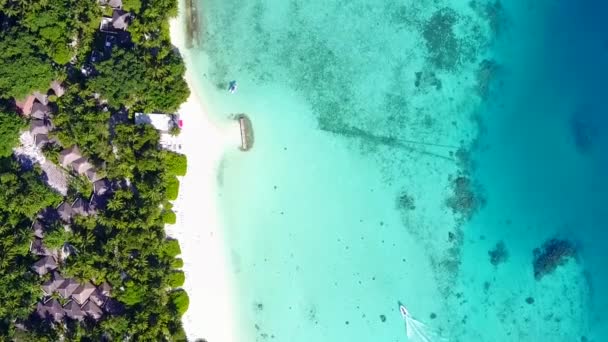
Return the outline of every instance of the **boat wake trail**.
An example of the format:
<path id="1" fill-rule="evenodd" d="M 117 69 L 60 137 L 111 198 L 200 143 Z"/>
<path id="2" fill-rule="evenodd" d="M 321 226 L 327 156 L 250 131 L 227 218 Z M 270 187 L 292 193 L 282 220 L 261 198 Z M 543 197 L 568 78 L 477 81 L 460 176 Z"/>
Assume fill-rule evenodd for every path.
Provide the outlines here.
<path id="1" fill-rule="evenodd" d="M 405 317 L 406 329 L 407 335 L 410 342 L 447 342 L 448 340 L 442 337 L 434 332 L 423 323 L 419 321 L 408 315 Z"/>
<path id="2" fill-rule="evenodd" d="M 423 323 L 413 318 L 405 306 L 399 303 L 399 309 L 402 316 L 405 322 L 406 326 L 406 331 L 409 342 L 447 342 L 447 339 L 434 332 L 433 330 L 429 328 Z"/>

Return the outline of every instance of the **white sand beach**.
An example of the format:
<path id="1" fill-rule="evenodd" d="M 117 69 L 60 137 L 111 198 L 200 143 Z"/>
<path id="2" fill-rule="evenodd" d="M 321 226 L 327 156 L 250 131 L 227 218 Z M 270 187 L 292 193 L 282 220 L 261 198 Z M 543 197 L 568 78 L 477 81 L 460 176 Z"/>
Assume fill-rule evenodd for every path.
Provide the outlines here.
<path id="1" fill-rule="evenodd" d="M 190 302 L 188 310 L 183 317 L 183 325 L 189 340 L 201 338 L 211 342 L 219 341 L 224 342 L 236 341 L 235 334 L 235 321 L 233 315 L 232 284 L 228 270 L 227 255 L 217 205 L 217 171 L 224 152 L 228 149 L 237 148 L 240 140 L 238 123 L 230 121 L 219 126 L 210 120 L 196 92 L 196 86 L 188 70 L 186 77 L 192 94 L 186 103 L 180 108 L 179 113 L 183 121 L 183 128 L 179 138 L 182 146 L 181 152 L 186 154 L 188 159 L 188 168 L 187 175 L 181 179 L 180 194 L 173 207 L 177 215 L 177 224 L 166 227 L 167 235 L 178 239 L 181 247 L 186 277 L 184 287 L 189 296 Z M 173 19 L 171 23 L 171 41 L 184 52 L 184 34 L 180 19 Z"/>

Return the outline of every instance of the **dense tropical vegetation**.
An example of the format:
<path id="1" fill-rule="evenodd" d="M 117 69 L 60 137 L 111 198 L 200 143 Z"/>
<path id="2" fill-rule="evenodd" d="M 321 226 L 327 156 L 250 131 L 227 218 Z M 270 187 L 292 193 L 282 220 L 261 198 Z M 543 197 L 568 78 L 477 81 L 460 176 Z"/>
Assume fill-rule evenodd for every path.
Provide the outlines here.
<path id="1" fill-rule="evenodd" d="M 102 60 L 92 63 L 89 58 L 93 52 L 104 48 L 104 35 L 99 29 L 102 14 L 111 13 L 111 9 L 103 8 L 95 1 L 62 0 L 46 1 L 0 0 L 0 176 L 0 298 L 0 340 L 39 341 L 67 340 L 72 341 L 130 340 L 139 341 L 183 341 L 185 337 L 180 320 L 188 305 L 188 295 L 180 288 L 184 281 L 179 243 L 166 237 L 163 224 L 176 222 L 170 201 L 177 197 L 179 182 L 176 177 L 186 173 L 185 156 L 159 149 L 159 133 L 150 126 L 136 126 L 132 119 L 135 112 L 174 112 L 190 93 L 183 77 L 185 68 L 181 58 L 171 45 L 168 33 L 168 18 L 178 13 L 176 0 L 123 0 L 123 9 L 132 14 L 126 42 L 116 43 Z M 46 159 L 57 163 L 61 148 L 76 145 L 111 183 L 121 185 L 110 194 L 106 206 L 95 215 L 76 217 L 67 231 L 60 225 L 49 227 L 44 239 L 47 248 L 59 248 L 67 243 L 75 251 L 61 265 L 62 275 L 97 284 L 106 282 L 112 285 L 114 298 L 125 307 L 120 314 L 104 316 L 100 321 L 66 319 L 62 325 L 34 318 L 33 312 L 41 296 L 40 285 L 43 280 L 29 268 L 36 259 L 28 250 L 33 234 L 31 226 L 38 213 L 48 207 L 55 207 L 64 200 L 91 196 L 92 188 L 87 179 L 72 174 L 66 199 L 44 184 L 41 168 L 17 162 L 11 151 L 18 143 L 19 130 L 24 128 L 26 120 L 18 115 L 14 103 L 35 91 L 46 91 L 52 79 L 61 81 L 67 90 L 61 97 L 49 97 L 54 112 L 51 136 L 57 142 L 44 148 Z M 93 72 L 80 72 L 86 64 Z"/>

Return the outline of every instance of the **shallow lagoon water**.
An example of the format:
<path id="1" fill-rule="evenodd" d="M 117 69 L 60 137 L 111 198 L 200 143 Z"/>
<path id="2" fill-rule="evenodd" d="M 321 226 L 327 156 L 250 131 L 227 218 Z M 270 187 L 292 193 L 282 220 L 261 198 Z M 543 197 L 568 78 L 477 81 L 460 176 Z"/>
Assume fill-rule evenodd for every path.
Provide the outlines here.
<path id="1" fill-rule="evenodd" d="M 571 20 L 564 26 L 565 12 L 591 16 L 578 5 L 565 8 L 545 2 L 496 5 L 482 1 L 341 2 L 301 1 L 282 2 L 269 0 L 248 2 L 201 0 L 203 36 L 200 49 L 189 51 L 205 101 L 217 119 L 244 112 L 254 121 L 255 145 L 250 152 L 233 151 L 226 156 L 218 179 L 230 261 L 236 281 L 240 334 L 243 341 L 406 341 L 405 327 L 396 303 L 402 300 L 416 317 L 451 341 L 534 341 L 545 339 L 556 341 L 601 340 L 601 311 L 605 302 L 599 289 L 606 282 L 600 271 L 605 255 L 597 245 L 606 222 L 601 210 L 608 183 L 600 177 L 606 167 L 603 107 L 586 88 L 595 89 L 606 69 L 590 67 L 600 58 L 581 59 L 577 51 L 598 47 L 588 55 L 605 54 L 599 21 Z M 580 256 L 539 281 L 533 279 L 532 250 L 554 235 L 574 241 Z M 458 177 L 470 178 L 479 208 L 470 219 L 448 207 Z M 581 122 L 593 121 L 594 130 L 573 135 L 572 115 L 578 110 L 587 113 Z M 487 253 L 501 240 L 509 253 L 506 262 L 493 266 Z M 595 25 L 597 36 L 577 39 L 583 25 Z M 237 94 L 229 94 L 225 88 L 233 78 L 240 82 Z M 496 62 L 497 68 L 484 68 L 484 59 Z M 563 43 L 578 41 L 568 49 L 561 55 Z M 582 67 L 580 72 L 570 72 L 572 65 Z"/>

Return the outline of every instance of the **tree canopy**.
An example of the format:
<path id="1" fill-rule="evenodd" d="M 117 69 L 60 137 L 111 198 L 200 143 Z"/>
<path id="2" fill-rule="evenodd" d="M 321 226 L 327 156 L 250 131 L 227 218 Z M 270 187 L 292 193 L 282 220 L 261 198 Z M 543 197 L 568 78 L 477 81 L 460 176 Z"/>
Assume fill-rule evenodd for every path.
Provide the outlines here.
<path id="1" fill-rule="evenodd" d="M 0 340 L 34 341 L 81 340 L 186 341 L 180 319 L 188 306 L 188 295 L 181 288 L 185 280 L 181 259 L 175 259 L 180 252 L 179 243 L 166 237 L 164 223 L 174 223 L 176 218 L 169 201 L 177 197 L 179 182 L 175 176 L 185 175 L 187 164 L 185 156 L 159 149 L 160 133 L 148 125 L 138 126 L 132 120 L 134 111 L 173 113 L 190 94 L 184 78 L 185 67 L 179 53 L 175 51 L 168 38 L 168 17 L 177 13 L 177 2 L 173 0 L 123 0 L 123 8 L 133 14 L 133 20 L 126 33 L 133 43 L 114 46 L 101 62 L 90 64 L 91 51 L 98 51 L 101 34 L 98 30 L 102 11 L 97 1 L 60 0 L 52 1 L 0 0 L 0 100 L 0 137 L 0 291 L 2 298 L 0 309 Z M 46 176 L 38 166 L 27 168 L 18 164 L 11 154 L 26 121 L 9 109 L 13 100 L 21 100 L 34 91 L 46 92 L 52 80 L 60 80 L 67 90 L 61 97 L 51 97 L 53 129 L 49 135 L 57 142 L 42 149 L 49 162 L 58 163 L 60 150 L 76 145 L 111 186 L 93 216 L 74 216 L 67 230 L 63 226 L 66 222 L 45 223 L 43 244 L 57 253 L 63 247 L 72 252 L 64 259 L 58 260 L 61 275 L 99 284 L 107 281 L 112 287 L 112 296 L 121 309 L 119 314 L 107 314 L 98 321 L 65 319 L 65 325 L 51 324 L 34 316 L 35 304 L 42 299 L 40 285 L 51 276 L 40 277 L 31 270 L 31 265 L 39 258 L 28 251 L 34 238 L 32 224 L 42 211 L 53 211 L 61 202 L 72 203 L 77 198 L 92 204 L 93 186 L 87 178 L 71 173 L 67 197 L 52 190 L 44 181 Z M 86 75 L 79 70 L 86 64 L 95 72 Z"/>
<path id="2" fill-rule="evenodd" d="M 17 145 L 19 136 L 19 131 L 24 125 L 24 121 L 18 116 L 14 113 L 8 113 L 0 112 L 0 157 L 9 157 L 12 153 L 12 148 Z"/>
<path id="3" fill-rule="evenodd" d="M 33 43 L 30 36 L 20 30 L 14 29 L 6 31 L 0 31 L 0 63 L 2 66 L 0 69 L 0 97 L 22 99 L 34 90 L 43 90 L 48 88 L 49 84 L 53 78 L 54 73 L 48 57 L 41 53 Z"/>

